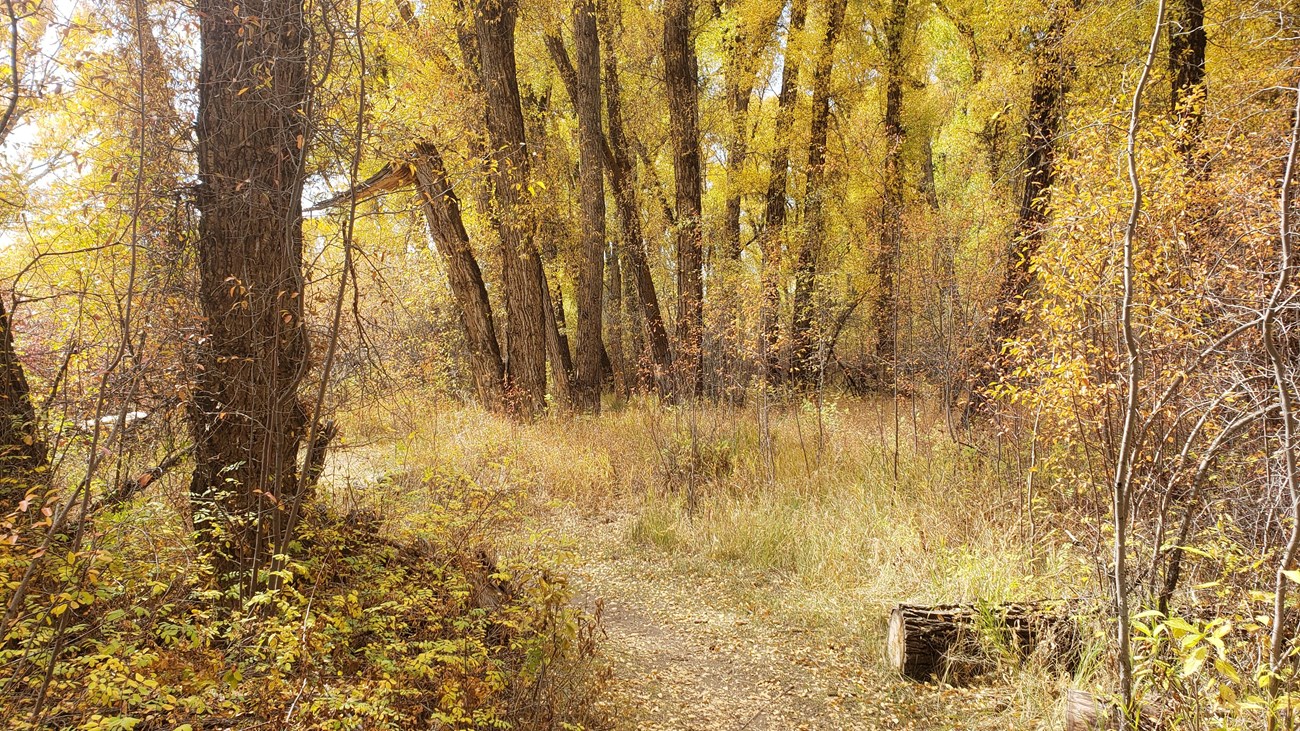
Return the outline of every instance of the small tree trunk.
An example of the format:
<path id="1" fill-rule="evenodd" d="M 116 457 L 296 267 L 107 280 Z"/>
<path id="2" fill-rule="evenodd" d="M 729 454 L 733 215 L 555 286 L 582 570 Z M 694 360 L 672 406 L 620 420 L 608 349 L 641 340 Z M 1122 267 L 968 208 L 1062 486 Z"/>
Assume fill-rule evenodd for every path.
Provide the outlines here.
<path id="1" fill-rule="evenodd" d="M 807 0 L 792 0 L 790 25 L 787 32 L 775 130 L 776 141 L 765 199 L 765 224 L 762 241 L 762 299 L 760 307 L 760 349 L 765 383 L 777 382 L 780 376 L 779 331 L 778 322 L 781 285 L 780 262 L 784 239 L 788 190 L 790 133 L 798 90 L 800 69 L 800 41 L 806 14 Z"/>
<path id="2" fill-rule="evenodd" d="M 629 381 L 627 365 L 628 360 L 624 333 L 625 329 L 623 311 L 623 278 L 621 268 L 621 258 L 617 246 L 612 246 L 609 250 L 605 265 L 606 279 L 604 287 L 604 297 L 607 349 L 611 361 L 613 390 L 620 398 L 628 395 Z"/>
<path id="3" fill-rule="evenodd" d="M 1171 105 L 1178 124 L 1178 146 L 1184 157 L 1189 170 L 1195 174 L 1199 169 L 1197 153 L 1205 100 L 1205 72 L 1207 37 L 1204 21 L 1204 0 L 1172 0 L 1170 10 L 1169 35 L 1169 63 L 1171 86 Z"/>
<path id="4" fill-rule="evenodd" d="M 447 176 L 441 154 L 431 142 L 417 143 L 415 167 L 417 188 L 432 238 L 446 265 L 452 293 L 456 300 L 470 356 L 470 363 L 479 399 L 485 408 L 496 412 L 504 408 L 502 388 L 504 369 L 485 283 L 461 218 L 459 201 Z"/>
<path id="5" fill-rule="evenodd" d="M 621 254 L 625 265 L 624 280 L 635 288 L 634 292 L 625 292 L 625 301 L 630 309 L 634 302 L 640 304 L 630 322 L 639 326 L 632 329 L 635 342 L 644 342 L 647 350 L 635 346 L 632 351 L 639 370 L 646 365 L 656 384 L 661 386 L 671 369 L 671 351 L 658 297 L 650 269 L 642 229 L 636 188 L 633 178 L 633 159 L 622 116 L 621 89 L 617 58 L 613 43 L 617 22 L 610 14 L 611 10 L 606 15 L 609 26 L 602 35 L 605 96 L 611 161 L 608 171 L 620 222 L 623 244 Z"/>
<path id="6" fill-rule="evenodd" d="M 645 313 L 638 299 L 637 287 L 631 272 L 632 266 L 626 250 L 619 253 L 622 272 L 623 302 L 626 327 L 628 356 L 627 361 L 626 379 L 629 392 L 634 389 L 648 389 L 654 387 L 656 382 L 654 378 L 654 360 L 645 336 L 648 329 L 645 323 Z"/>
<path id="7" fill-rule="evenodd" d="M 667 90 L 676 184 L 676 222 L 678 307 L 677 312 L 676 388 L 679 394 L 697 396 L 702 392 L 703 382 L 703 256 L 701 218 L 702 177 L 698 123 L 698 87 L 696 58 L 690 32 L 693 4 L 691 0 L 666 0 L 663 47 L 665 82 Z"/>
<path id="8" fill-rule="evenodd" d="M 807 237 L 800 249 L 795 272 L 795 290 L 793 304 L 791 369 L 793 380 L 806 386 L 811 384 L 816 375 L 816 351 L 813 328 L 817 270 L 822 248 L 825 228 L 826 156 L 830 110 L 830 84 L 835 51 L 847 0 L 828 0 L 826 10 L 826 31 L 819 51 L 813 78 L 813 102 L 808 151 L 808 169 L 804 200 Z"/>
<path id="9" fill-rule="evenodd" d="M 904 180 L 902 166 L 902 152 L 906 134 L 902 122 L 903 87 L 906 72 L 904 51 L 909 0 L 892 0 L 892 10 L 885 27 L 886 47 L 884 132 L 886 143 L 883 177 L 883 190 L 880 214 L 880 248 L 878 262 L 879 285 L 873 313 L 876 335 L 875 358 L 877 366 L 876 386 L 882 390 L 892 386 L 896 377 L 894 366 L 897 354 L 898 296 L 895 282 L 903 235 Z"/>

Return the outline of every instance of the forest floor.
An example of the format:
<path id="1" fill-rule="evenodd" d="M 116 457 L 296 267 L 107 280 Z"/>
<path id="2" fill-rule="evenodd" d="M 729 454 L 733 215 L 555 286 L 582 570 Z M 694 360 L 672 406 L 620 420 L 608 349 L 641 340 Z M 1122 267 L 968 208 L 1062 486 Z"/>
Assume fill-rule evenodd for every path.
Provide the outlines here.
<path id="1" fill-rule="evenodd" d="M 519 426 L 472 412 L 410 408 L 411 417 L 371 431 L 375 441 L 337 452 L 329 468 L 337 499 L 355 500 L 387 475 L 414 475 L 374 494 L 399 524 L 404 507 L 428 499 L 422 484 L 438 474 L 492 493 L 515 506 L 515 517 L 481 535 L 501 553 L 544 564 L 568 578 L 574 603 L 600 619 L 592 693 L 610 729 L 660 731 L 795 729 L 910 729 L 929 731 L 1061 728 L 1063 677 L 1045 667 L 1005 668 L 963 688 L 908 682 L 889 670 L 884 659 L 884 625 L 890 606 L 900 601 L 937 602 L 1052 595 L 1062 569 L 1027 562 L 998 511 L 971 511 L 970 496 L 996 483 L 982 461 L 939 438 L 902 462 L 891 482 L 871 407 L 849 403 L 833 415 L 823 452 L 805 451 L 799 410 L 789 410 L 774 426 L 776 481 L 763 478 L 754 435 L 743 414 L 710 411 L 699 418 L 702 444 L 730 444 L 730 468 L 703 489 L 697 514 L 688 511 L 663 472 L 688 430 L 671 417 L 632 408 L 595 419 Z M 810 453 L 822 466 L 808 477 Z"/>
<path id="2" fill-rule="evenodd" d="M 626 541 L 633 514 L 613 512 L 598 516 L 553 513 L 546 522 L 575 552 L 578 562 L 571 575 L 580 605 L 599 616 L 603 630 L 600 657 L 608 663 L 612 678 L 605 704 L 615 728 L 647 731 L 805 729 L 981 729 L 1031 728 L 1038 724 L 1021 717 L 1016 688 L 997 682 L 962 688 L 917 685 L 885 670 L 878 637 L 845 636 L 834 627 L 805 622 L 790 607 L 801 602 L 790 595 L 801 589 L 769 573 L 672 555 Z"/>

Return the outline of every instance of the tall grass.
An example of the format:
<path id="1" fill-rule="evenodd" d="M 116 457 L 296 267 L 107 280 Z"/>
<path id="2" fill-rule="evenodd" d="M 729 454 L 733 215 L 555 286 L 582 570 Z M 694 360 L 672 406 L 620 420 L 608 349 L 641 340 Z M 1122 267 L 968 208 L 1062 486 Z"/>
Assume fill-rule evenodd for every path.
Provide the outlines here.
<path id="1" fill-rule="evenodd" d="M 931 602 L 1026 599 L 1075 592 L 1085 570 L 1083 562 L 1051 545 L 1030 546 L 1022 487 L 992 454 L 951 440 L 938 413 L 925 409 L 901 422 L 895 455 L 894 421 L 881 403 L 846 399 L 825 403 L 793 402 L 768 415 L 770 439 L 760 439 L 756 410 L 699 405 L 669 406 L 646 398 L 596 417 L 557 416 L 523 426 L 473 409 L 410 395 L 392 403 L 388 414 L 358 418 L 353 433 L 378 441 L 394 437 L 394 456 L 427 468 L 454 469 L 528 487 L 536 506 L 588 513 L 628 513 L 628 541 L 675 554 L 777 572 L 840 608 L 906 601 Z"/>

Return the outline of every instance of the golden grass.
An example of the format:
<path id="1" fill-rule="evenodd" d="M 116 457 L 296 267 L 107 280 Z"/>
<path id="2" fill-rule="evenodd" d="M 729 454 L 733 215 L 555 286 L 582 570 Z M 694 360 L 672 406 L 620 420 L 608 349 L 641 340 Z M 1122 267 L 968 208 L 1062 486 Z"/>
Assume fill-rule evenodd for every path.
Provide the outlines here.
<path id="1" fill-rule="evenodd" d="M 915 431 L 910 416 L 901 423 L 896 474 L 892 415 L 879 403 L 843 399 L 818 407 L 808 401 L 773 410 L 769 417 L 770 450 L 762 447 L 756 407 L 668 406 L 644 399 L 597 417 L 554 416 L 524 425 L 446 400 L 410 393 L 390 398 L 386 411 L 351 415 L 347 424 L 354 439 L 389 445 L 391 461 L 424 469 L 446 470 L 528 489 L 536 505 L 593 513 L 612 511 L 633 513 L 628 541 L 674 553 L 779 572 L 835 603 L 882 605 L 898 601 L 1010 600 L 1055 595 L 1079 584 L 1081 565 L 1049 546 L 1028 546 L 1021 485 L 1011 485 L 992 458 L 950 440 L 937 413 L 920 413 Z"/>
<path id="2" fill-rule="evenodd" d="M 352 453 L 386 470 L 427 476 L 431 472 L 473 483 L 491 500 L 519 501 L 531 516 L 522 541 L 505 537 L 498 548 L 537 557 L 562 572 L 585 558 L 550 528 L 571 522 L 554 517 L 617 516 L 627 550 L 652 553 L 685 577 L 704 570 L 734 588 L 734 604 L 784 616 L 787 621 L 826 632 L 878 668 L 883 666 L 883 619 L 890 604 L 1017 600 L 1078 595 L 1090 580 L 1087 561 L 1050 541 L 1029 545 L 1022 479 L 990 454 L 952 441 L 938 412 L 922 409 L 913 423 L 909 408 L 900 426 L 895 468 L 893 404 L 842 398 L 819 406 L 808 402 L 786 404 L 768 414 L 770 440 L 761 437 L 757 407 L 670 406 L 645 398 L 594 417 L 561 414 L 523 425 L 444 398 L 409 391 L 388 397 L 381 408 L 344 415 L 343 470 Z M 1060 676 L 1032 663 L 1014 676 L 1014 694 L 988 718 L 1020 727 L 1050 727 L 1059 712 Z M 398 487 L 371 493 L 388 514 L 428 515 L 428 495 Z M 755 571 L 772 581 L 754 584 Z"/>

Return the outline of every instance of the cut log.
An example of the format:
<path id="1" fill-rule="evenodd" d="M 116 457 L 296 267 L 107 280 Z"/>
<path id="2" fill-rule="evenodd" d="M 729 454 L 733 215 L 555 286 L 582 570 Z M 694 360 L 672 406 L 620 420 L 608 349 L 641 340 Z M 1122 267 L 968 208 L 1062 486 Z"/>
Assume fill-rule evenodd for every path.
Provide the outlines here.
<path id="1" fill-rule="evenodd" d="M 1113 713 L 1089 692 L 1076 689 L 1069 689 L 1066 694 L 1066 714 L 1065 731 L 1100 731 L 1118 728 Z"/>
<path id="2" fill-rule="evenodd" d="M 1097 698 L 1090 692 L 1077 689 L 1069 689 L 1066 694 L 1066 708 L 1065 731 L 1117 731 L 1134 727 L 1122 725 L 1120 715 L 1116 707 Z M 1157 704 L 1144 701 L 1141 714 L 1137 720 L 1137 730 L 1142 731 L 1164 731 L 1167 727 L 1167 723 Z"/>
<path id="3" fill-rule="evenodd" d="M 981 608 L 974 605 L 947 605 L 925 606 L 901 604 L 895 607 L 890 616 L 887 641 L 887 653 L 891 667 L 905 677 L 922 682 L 935 678 L 947 680 L 961 679 L 993 669 L 994 662 L 982 639 L 989 638 L 997 649 L 1024 656 L 1045 645 L 1046 655 L 1066 669 L 1072 669 L 1078 660 L 1078 631 L 1073 619 L 1062 603 L 1037 603 L 995 605 Z"/>

